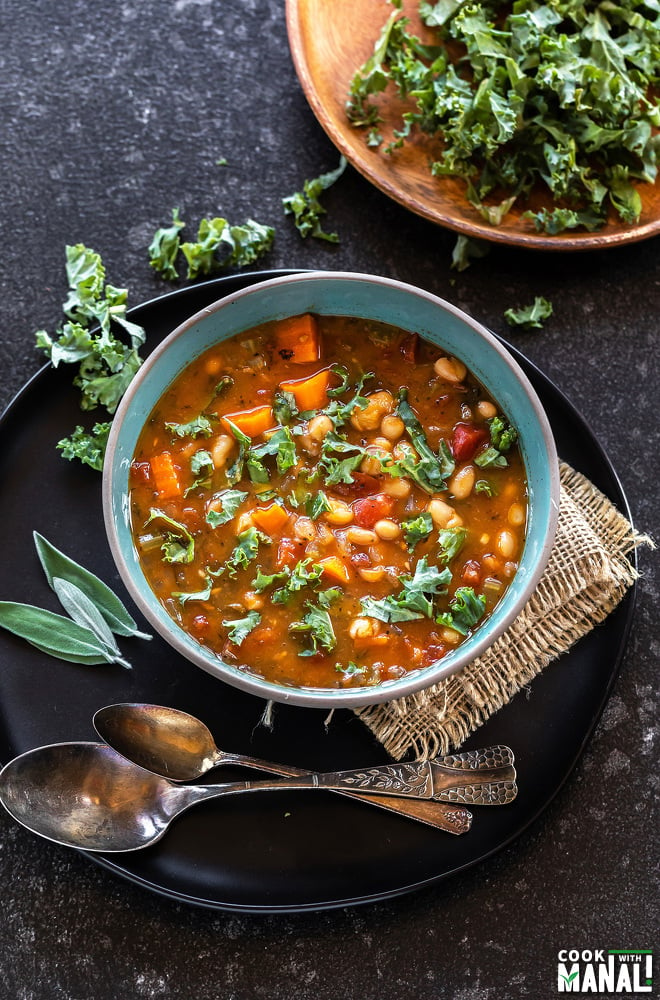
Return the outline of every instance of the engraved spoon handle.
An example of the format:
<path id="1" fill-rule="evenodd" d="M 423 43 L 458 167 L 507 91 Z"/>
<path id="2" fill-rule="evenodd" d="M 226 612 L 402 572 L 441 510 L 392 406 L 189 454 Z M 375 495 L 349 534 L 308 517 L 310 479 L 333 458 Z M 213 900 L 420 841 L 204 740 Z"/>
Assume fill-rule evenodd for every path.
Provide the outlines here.
<path id="1" fill-rule="evenodd" d="M 422 823 L 428 826 L 456 835 L 460 835 L 469 831 L 472 821 L 472 813 L 458 802 L 452 802 L 449 798 L 445 801 L 437 801 L 400 798 L 384 795 L 374 796 L 344 789 L 333 791 L 338 795 L 363 802 L 369 805 Z M 308 775 L 310 771 L 290 765 L 284 765 L 244 755 L 236 755 L 221 751 L 221 763 L 247 767 L 282 776 L 297 777 Z"/>

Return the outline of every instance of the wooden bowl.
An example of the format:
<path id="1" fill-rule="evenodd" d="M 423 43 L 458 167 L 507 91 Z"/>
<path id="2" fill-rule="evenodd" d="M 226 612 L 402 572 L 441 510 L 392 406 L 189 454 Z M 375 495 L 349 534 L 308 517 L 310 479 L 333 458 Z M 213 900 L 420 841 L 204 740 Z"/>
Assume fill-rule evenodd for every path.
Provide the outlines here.
<path id="1" fill-rule="evenodd" d="M 392 8 L 382 0 L 286 0 L 287 27 L 292 57 L 301 85 L 314 114 L 332 141 L 352 165 L 386 195 L 422 217 L 469 237 L 525 247 L 547 250 L 590 250 L 636 242 L 660 233 L 660 187 L 641 183 L 638 188 L 643 206 L 639 222 L 628 226 L 612 211 L 605 227 L 597 232 L 569 231 L 552 236 L 536 232 L 531 222 L 522 218 L 525 208 L 514 207 L 499 227 L 488 225 L 466 199 L 464 182 L 458 178 L 433 178 L 428 164 L 439 155 L 440 145 L 437 139 L 417 134 L 394 154 L 383 153 L 383 145 L 391 138 L 393 129 L 399 127 L 405 104 L 389 92 L 379 96 L 378 101 L 384 120 L 379 129 L 386 142 L 377 149 L 366 145 L 366 130 L 352 126 L 344 112 L 350 85 L 356 71 L 372 53 L 374 44 Z M 425 31 L 418 18 L 416 0 L 403 0 L 403 11 L 410 18 L 412 28 L 423 37 Z M 540 191 L 531 198 L 528 207 L 535 211 L 552 203 L 549 193 Z"/>

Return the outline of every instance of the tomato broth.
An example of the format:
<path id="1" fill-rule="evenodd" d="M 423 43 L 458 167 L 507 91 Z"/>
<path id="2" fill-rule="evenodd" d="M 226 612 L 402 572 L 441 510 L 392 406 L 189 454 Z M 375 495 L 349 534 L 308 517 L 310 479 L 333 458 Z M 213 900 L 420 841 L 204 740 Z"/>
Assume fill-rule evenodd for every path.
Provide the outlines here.
<path id="1" fill-rule="evenodd" d="M 441 660 L 487 618 L 510 584 L 522 552 L 527 516 L 527 487 L 515 428 L 464 365 L 413 333 L 370 320 L 305 314 L 253 328 L 209 349 L 183 371 L 163 395 L 141 433 L 130 473 L 130 500 L 133 536 L 143 570 L 158 600 L 188 634 L 225 661 L 281 685 L 327 688 L 374 685 Z"/>

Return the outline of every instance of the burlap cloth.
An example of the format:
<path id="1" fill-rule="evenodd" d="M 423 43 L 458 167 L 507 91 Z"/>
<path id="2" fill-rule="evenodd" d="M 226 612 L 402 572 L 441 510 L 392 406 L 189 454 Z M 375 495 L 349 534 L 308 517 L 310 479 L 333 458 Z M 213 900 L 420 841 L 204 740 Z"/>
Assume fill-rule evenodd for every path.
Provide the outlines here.
<path id="1" fill-rule="evenodd" d="M 477 660 L 439 684 L 408 697 L 354 711 L 396 760 L 410 754 L 417 758 L 427 758 L 457 748 L 473 732 L 551 662 L 607 617 L 636 579 L 636 571 L 628 556 L 641 542 L 653 545 L 649 537 L 638 535 L 630 523 L 590 481 L 562 461 L 560 465 L 561 496 L 556 538 L 545 573 L 529 602 L 505 633 Z"/>

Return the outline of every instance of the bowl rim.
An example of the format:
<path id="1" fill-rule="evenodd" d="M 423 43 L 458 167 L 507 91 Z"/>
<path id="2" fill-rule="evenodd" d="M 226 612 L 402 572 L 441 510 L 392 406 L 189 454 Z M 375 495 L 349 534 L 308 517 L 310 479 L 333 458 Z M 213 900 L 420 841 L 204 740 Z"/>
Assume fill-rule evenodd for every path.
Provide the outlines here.
<path id="1" fill-rule="evenodd" d="M 225 683 L 268 701 L 317 708 L 362 708 L 406 697 L 438 684 L 480 657 L 506 630 L 531 597 L 546 567 L 555 538 L 560 498 L 559 466 L 555 442 L 547 416 L 531 382 L 506 347 L 490 330 L 459 308 L 436 294 L 398 279 L 361 272 L 317 269 L 267 278 L 228 294 L 196 312 L 177 326 L 155 346 L 130 383 L 116 410 L 108 438 L 102 476 L 102 506 L 106 534 L 113 559 L 125 586 L 141 613 L 166 642 L 186 659 Z M 370 687 L 344 688 L 309 688 L 281 685 L 229 664 L 193 640 L 174 620 L 155 597 L 150 602 L 135 581 L 133 570 L 125 556 L 118 533 L 115 483 L 119 472 L 116 461 L 124 419 L 148 374 L 171 346 L 201 321 L 241 300 L 263 293 L 276 286 L 319 281 L 352 281 L 382 286 L 423 299 L 430 305 L 450 314 L 468 326 L 496 352 L 521 386 L 533 412 L 547 461 L 548 514 L 536 561 L 527 575 L 518 598 L 493 627 L 476 630 L 467 649 L 462 642 L 450 656 L 398 678 Z M 208 348 L 204 347 L 185 363 L 190 363 Z M 145 575 L 146 592 L 152 593 Z M 121 500 L 128 495 L 124 489 Z"/>

